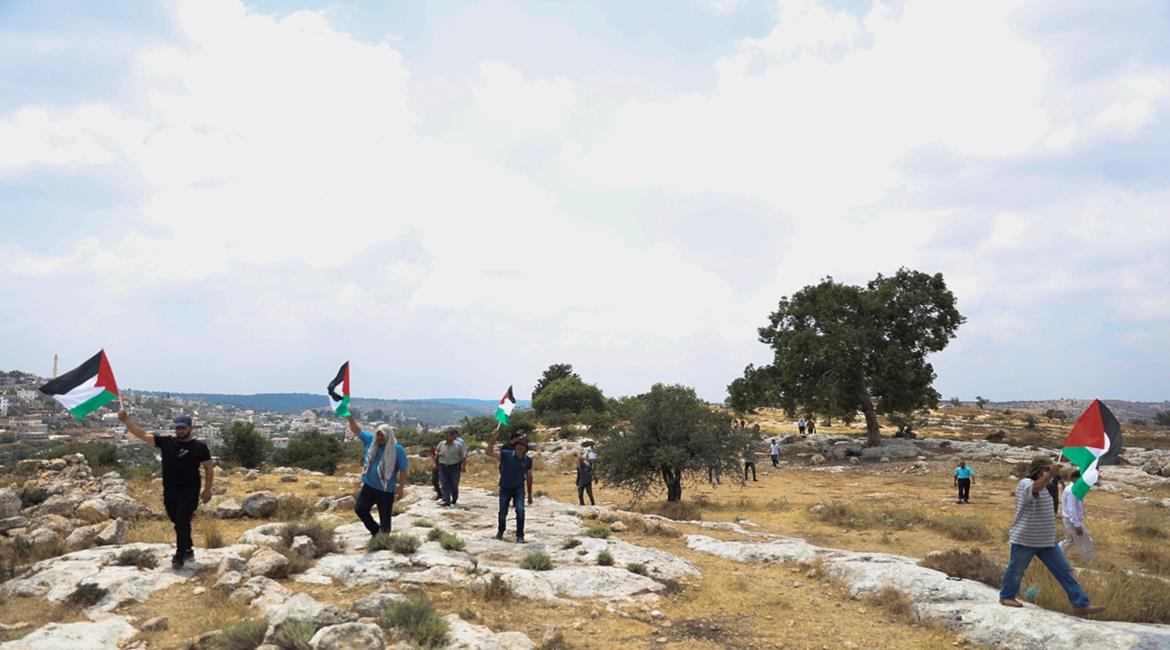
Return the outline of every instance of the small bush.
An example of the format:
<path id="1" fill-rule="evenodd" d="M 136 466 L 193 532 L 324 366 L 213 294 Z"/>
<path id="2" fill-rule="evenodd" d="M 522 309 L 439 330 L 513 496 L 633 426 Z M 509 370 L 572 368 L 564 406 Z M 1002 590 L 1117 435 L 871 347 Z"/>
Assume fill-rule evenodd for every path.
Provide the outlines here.
<path id="1" fill-rule="evenodd" d="M 271 641 L 272 644 L 277 646 L 283 650 L 311 650 L 310 640 L 319 627 L 312 621 L 305 619 L 290 619 L 281 624 L 276 631 Z"/>
<path id="2" fill-rule="evenodd" d="M 439 528 L 431 528 L 428 532 L 426 537 L 428 541 L 438 541 L 444 533 L 445 531 Z"/>
<path id="3" fill-rule="evenodd" d="M 384 628 L 394 628 L 416 644 L 425 648 L 441 646 L 446 643 L 449 630 L 448 622 L 440 616 L 426 597 L 419 593 L 391 603 L 384 614 L 379 619 L 379 624 Z"/>
<path id="4" fill-rule="evenodd" d="M 22 508 L 29 508 L 38 505 L 46 500 L 50 494 L 44 488 L 36 487 L 23 489 L 20 494 Z"/>
<path id="5" fill-rule="evenodd" d="M 285 523 L 278 531 L 284 548 L 291 548 L 294 538 L 301 536 L 310 537 L 319 554 L 338 551 L 339 547 L 335 539 L 333 527 L 314 520 L 308 521 L 297 521 Z"/>
<path id="6" fill-rule="evenodd" d="M 157 567 L 157 559 L 149 552 L 143 549 L 133 548 L 129 548 L 124 550 L 114 558 L 114 564 L 118 566 L 134 566 L 143 569 L 152 569 Z"/>
<path id="7" fill-rule="evenodd" d="M 514 595 L 514 591 L 510 584 L 505 581 L 498 575 L 492 575 L 490 581 L 485 584 L 482 589 L 483 598 L 488 601 L 510 601 Z"/>
<path id="8" fill-rule="evenodd" d="M 278 500 L 277 507 L 273 515 L 274 519 L 289 522 L 311 518 L 314 514 L 311 505 L 304 499 L 295 495 Z"/>
<path id="9" fill-rule="evenodd" d="M 208 645 L 215 650 L 253 650 L 262 644 L 268 627 L 266 619 L 245 619 L 219 631 L 211 640 Z"/>
<path id="10" fill-rule="evenodd" d="M 604 539 L 610 537 L 612 534 L 612 530 L 607 524 L 598 524 L 600 525 L 591 526 L 585 530 L 585 535 L 589 537 Z"/>
<path id="11" fill-rule="evenodd" d="M 603 566 L 612 566 L 614 563 L 614 559 L 611 553 L 607 550 L 603 550 L 598 553 L 596 561 L 598 565 Z"/>
<path id="12" fill-rule="evenodd" d="M 430 486 L 432 485 L 431 474 L 431 470 L 415 466 L 417 467 L 410 468 L 407 475 L 409 485 Z"/>
<path id="13" fill-rule="evenodd" d="M 625 568 L 629 571 L 636 574 L 644 576 L 648 575 L 648 569 L 645 563 L 637 562 L 633 562 L 627 564 Z"/>
<path id="14" fill-rule="evenodd" d="M 570 538 L 564 542 L 561 546 L 562 550 L 569 550 L 577 547 L 581 545 L 581 541 L 576 538 Z"/>
<path id="15" fill-rule="evenodd" d="M 407 506 L 399 501 L 394 501 L 392 508 L 392 516 L 398 516 L 406 512 Z"/>
<path id="16" fill-rule="evenodd" d="M 427 519 L 417 519 L 413 524 L 414 527 L 430 528 L 434 527 L 434 523 Z"/>
<path id="17" fill-rule="evenodd" d="M 553 566 L 550 556 L 543 552 L 532 552 L 525 556 L 520 563 L 520 567 L 528 570 L 537 571 L 544 571 L 551 570 Z"/>
<path id="18" fill-rule="evenodd" d="M 81 583 L 76 588 L 66 599 L 69 604 L 81 608 L 87 608 L 96 604 L 100 601 L 109 593 L 108 589 L 99 586 L 93 583 Z"/>
<path id="19" fill-rule="evenodd" d="M 367 551 L 390 550 L 400 554 L 407 555 L 415 553 L 421 544 L 419 539 L 411 535 L 399 533 L 380 533 L 371 538 L 367 545 Z"/>
<path id="20" fill-rule="evenodd" d="M 914 620 L 914 607 L 909 597 L 897 590 L 886 586 L 878 593 L 868 598 L 870 602 L 886 611 L 894 618 L 908 622 Z"/>
<path id="21" fill-rule="evenodd" d="M 448 532 L 444 532 L 439 539 L 440 546 L 445 550 L 452 551 L 463 551 L 466 546 L 466 542 L 456 535 Z"/>
<path id="22" fill-rule="evenodd" d="M 972 549 L 968 551 L 957 549 L 950 549 L 946 551 L 931 553 L 919 562 L 920 566 L 940 571 L 950 576 L 974 580 L 995 587 L 1000 587 L 1005 567 L 985 555 L 978 549 Z"/>
<path id="23" fill-rule="evenodd" d="M 216 520 L 212 519 L 206 519 L 202 526 L 205 548 L 221 548 L 225 546 L 225 543 L 222 532 Z"/>
<path id="24" fill-rule="evenodd" d="M 992 536 L 991 531 L 983 520 L 957 515 L 930 518 L 927 522 L 928 527 L 957 541 L 972 541 L 989 540 Z"/>
<path id="25" fill-rule="evenodd" d="M 277 574 L 270 576 L 276 579 L 282 579 L 302 572 L 310 568 L 314 564 L 312 560 L 299 553 L 286 548 L 278 548 L 274 549 L 286 558 L 289 562 Z"/>

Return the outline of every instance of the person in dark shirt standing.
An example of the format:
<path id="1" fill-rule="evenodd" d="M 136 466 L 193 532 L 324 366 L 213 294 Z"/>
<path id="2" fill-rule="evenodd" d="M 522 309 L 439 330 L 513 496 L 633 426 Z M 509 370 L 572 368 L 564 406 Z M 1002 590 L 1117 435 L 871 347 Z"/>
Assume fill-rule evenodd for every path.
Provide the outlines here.
<path id="1" fill-rule="evenodd" d="M 192 420 L 188 415 L 174 418 L 175 436 L 156 436 L 147 432 L 131 419 L 127 411 L 119 411 L 118 417 L 133 436 L 160 449 L 162 468 L 163 498 L 165 510 L 174 527 L 176 535 L 176 551 L 172 561 L 172 567 L 179 570 L 187 560 L 194 560 L 193 543 L 191 532 L 191 521 L 200 501 L 207 503 L 211 500 L 214 469 L 209 450 L 205 442 L 192 438 Z M 206 482 L 201 491 L 200 467 L 202 467 Z"/>
<path id="2" fill-rule="evenodd" d="M 498 427 L 492 434 L 487 444 L 486 455 L 493 458 L 498 458 L 500 471 L 498 527 L 495 539 L 501 540 L 505 531 L 509 505 L 514 506 L 516 513 L 516 543 L 525 544 L 524 530 L 525 512 L 524 491 L 527 486 L 527 504 L 533 504 L 532 491 L 533 478 L 532 473 L 532 459 L 527 457 L 528 445 L 526 439 L 512 437 L 510 446 L 501 447 L 497 453 L 495 447 L 499 434 Z"/>
<path id="3" fill-rule="evenodd" d="M 590 505 L 596 505 L 595 502 L 592 488 L 593 478 L 593 468 L 585 456 L 580 456 L 577 468 L 577 475 L 576 482 L 579 500 L 580 505 L 584 506 L 584 497 L 587 492 L 590 500 Z"/>

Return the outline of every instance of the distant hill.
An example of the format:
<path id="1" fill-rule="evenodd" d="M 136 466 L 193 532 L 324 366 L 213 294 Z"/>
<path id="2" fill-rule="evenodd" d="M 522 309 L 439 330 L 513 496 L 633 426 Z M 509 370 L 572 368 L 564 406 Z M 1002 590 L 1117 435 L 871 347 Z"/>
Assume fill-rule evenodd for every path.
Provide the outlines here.
<path id="1" fill-rule="evenodd" d="M 418 420 L 424 424 L 432 426 L 455 423 L 464 417 L 473 417 L 493 414 L 498 404 L 496 400 L 481 400 L 461 398 L 446 398 L 407 400 L 356 397 L 351 399 L 351 405 L 360 410 L 380 409 L 388 413 L 401 412 L 405 418 Z M 208 403 L 230 405 L 240 408 L 289 414 L 296 414 L 306 410 L 328 408 L 328 399 L 324 394 L 304 393 L 267 393 L 246 395 L 201 393 L 184 393 L 160 391 L 139 391 L 145 394 L 159 396 L 172 396 L 187 399 L 197 399 Z M 517 406 L 524 408 L 530 407 L 530 401 L 520 401 Z"/>
<path id="2" fill-rule="evenodd" d="M 1076 419 L 1088 406 L 1092 400 L 1088 399 L 1054 399 L 1052 400 L 1040 400 L 989 402 L 985 408 L 1021 410 L 1040 413 L 1050 409 L 1063 410 L 1071 418 Z M 1120 421 L 1139 420 L 1152 421 L 1156 413 L 1170 409 L 1170 401 L 1156 402 L 1139 402 L 1109 399 L 1101 399 Z"/>

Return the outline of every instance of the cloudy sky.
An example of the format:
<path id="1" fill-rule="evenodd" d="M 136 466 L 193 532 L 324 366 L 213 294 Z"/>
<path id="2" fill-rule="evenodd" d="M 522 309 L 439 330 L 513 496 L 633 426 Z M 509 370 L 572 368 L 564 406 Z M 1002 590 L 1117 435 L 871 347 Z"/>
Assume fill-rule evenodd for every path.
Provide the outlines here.
<path id="1" fill-rule="evenodd" d="M 352 359 L 356 394 L 375 396 L 495 398 L 510 382 L 522 398 L 548 363 L 568 362 L 611 395 L 641 392 L 655 382 L 686 383 L 714 401 L 746 364 L 771 358 L 755 334 L 778 299 L 826 276 L 857 284 L 902 266 L 944 274 L 968 320 L 948 349 L 933 358 L 942 395 L 999 399 L 1082 397 L 1170 399 L 1170 9 L 1163 0 L 1027 2 L 661 0 L 597 2 L 378 2 L 191 0 L 172 3 L 0 0 L 0 367 L 48 373 L 54 352 L 70 367 L 105 346 L 121 383 L 128 387 L 225 392 L 320 391 L 342 360 Z"/>

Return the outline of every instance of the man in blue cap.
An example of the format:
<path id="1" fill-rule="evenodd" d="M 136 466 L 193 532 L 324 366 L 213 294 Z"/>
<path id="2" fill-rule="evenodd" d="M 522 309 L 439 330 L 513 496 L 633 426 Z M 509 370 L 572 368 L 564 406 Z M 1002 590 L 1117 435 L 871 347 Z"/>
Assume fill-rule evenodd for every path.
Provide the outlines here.
<path id="1" fill-rule="evenodd" d="M 175 436 L 156 436 L 149 433 L 132 420 L 126 411 L 119 411 L 118 416 L 131 434 L 160 450 L 162 462 L 163 501 L 168 518 L 172 521 L 176 534 L 176 551 L 172 561 L 172 567 L 179 570 L 187 560 L 194 560 L 191 521 L 201 499 L 204 504 L 211 500 L 214 469 L 209 449 L 203 441 L 194 439 L 192 435 L 192 420 L 188 415 L 174 418 Z M 199 468 L 202 467 L 206 482 L 201 491 Z"/>

